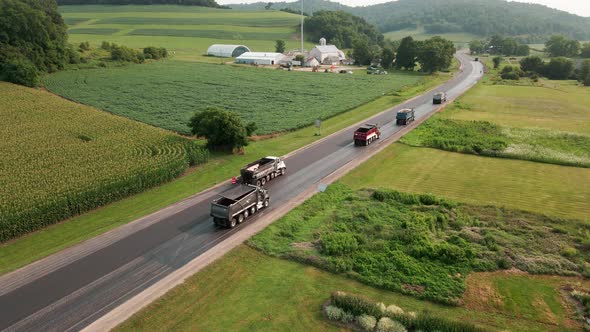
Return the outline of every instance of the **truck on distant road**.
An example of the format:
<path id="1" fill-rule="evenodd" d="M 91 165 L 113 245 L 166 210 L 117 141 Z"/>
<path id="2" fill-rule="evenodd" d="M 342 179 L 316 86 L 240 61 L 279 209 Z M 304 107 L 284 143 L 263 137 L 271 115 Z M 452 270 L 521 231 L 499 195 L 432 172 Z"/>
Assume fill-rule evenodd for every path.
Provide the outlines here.
<path id="1" fill-rule="evenodd" d="M 268 182 L 278 176 L 286 174 L 286 166 L 283 160 L 278 157 L 269 156 L 250 163 L 240 170 L 241 179 L 241 183 L 259 186 L 264 186 Z"/>
<path id="2" fill-rule="evenodd" d="M 396 124 L 399 125 L 406 125 L 410 123 L 415 120 L 415 112 L 413 108 L 406 108 L 408 109 L 403 109 L 397 112 L 396 117 Z"/>
<path id="3" fill-rule="evenodd" d="M 210 214 L 213 218 L 213 221 L 216 225 L 230 228 L 234 228 L 238 224 L 240 224 L 249 217 L 255 214 L 260 210 L 269 206 L 269 196 L 268 191 L 258 186 L 246 185 L 242 185 L 219 195 L 220 197 L 214 200 L 211 204 L 211 209 Z"/>
<path id="4" fill-rule="evenodd" d="M 437 92 L 433 97 L 433 104 L 442 104 L 442 103 L 447 101 L 447 98 L 446 93 L 442 92 Z"/>
<path id="5" fill-rule="evenodd" d="M 380 138 L 380 130 L 378 124 L 367 124 L 357 129 L 354 133 L 354 142 L 355 146 L 366 146 L 376 140 Z"/>

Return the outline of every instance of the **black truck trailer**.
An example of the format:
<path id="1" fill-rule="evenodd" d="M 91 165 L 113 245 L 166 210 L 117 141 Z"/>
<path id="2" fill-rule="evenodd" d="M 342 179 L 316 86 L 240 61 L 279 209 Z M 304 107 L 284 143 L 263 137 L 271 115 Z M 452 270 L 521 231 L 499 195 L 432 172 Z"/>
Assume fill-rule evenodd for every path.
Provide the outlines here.
<path id="1" fill-rule="evenodd" d="M 260 210 L 269 206 L 269 196 L 268 191 L 260 187 L 249 185 L 242 185 L 225 192 L 219 195 L 220 197 L 214 200 L 211 204 L 211 209 L 210 214 L 213 218 L 213 221 L 216 225 L 225 227 L 232 228 L 241 223 L 248 218 L 256 213 Z"/>
<path id="2" fill-rule="evenodd" d="M 240 170 L 241 179 L 241 183 L 259 186 L 263 186 L 276 177 L 285 174 L 286 170 L 286 166 L 283 160 L 278 157 L 269 156 L 250 163 Z"/>

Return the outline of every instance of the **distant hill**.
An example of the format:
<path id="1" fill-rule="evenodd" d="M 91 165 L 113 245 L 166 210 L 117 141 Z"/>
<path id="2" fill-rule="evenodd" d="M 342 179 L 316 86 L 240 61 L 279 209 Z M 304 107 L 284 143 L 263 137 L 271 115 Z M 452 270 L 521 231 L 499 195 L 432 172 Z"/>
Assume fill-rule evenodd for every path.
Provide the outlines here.
<path id="1" fill-rule="evenodd" d="M 177 5 L 198 6 L 218 8 L 226 7 L 218 5 L 215 0 L 57 0 L 58 5 L 153 5 L 160 4 Z"/>
<path id="2" fill-rule="evenodd" d="M 383 32 L 395 31 L 405 29 L 423 28 L 427 33 L 467 33 L 484 36 L 499 34 L 518 37 L 524 41 L 533 42 L 540 42 L 545 41 L 546 37 L 553 34 L 561 34 L 580 40 L 590 40 L 590 18 L 582 17 L 541 5 L 512 2 L 501 0 L 402 0 L 364 7 L 350 7 L 334 2 L 322 0 L 304 0 L 304 12 L 311 13 L 320 10 L 343 10 L 364 18 L 369 22 L 374 24 Z M 228 5 L 232 8 L 245 10 L 250 9 L 263 9 L 269 2 L 260 2 L 247 5 Z M 277 2 L 272 5 L 272 9 L 289 8 L 299 10 L 300 2 Z"/>

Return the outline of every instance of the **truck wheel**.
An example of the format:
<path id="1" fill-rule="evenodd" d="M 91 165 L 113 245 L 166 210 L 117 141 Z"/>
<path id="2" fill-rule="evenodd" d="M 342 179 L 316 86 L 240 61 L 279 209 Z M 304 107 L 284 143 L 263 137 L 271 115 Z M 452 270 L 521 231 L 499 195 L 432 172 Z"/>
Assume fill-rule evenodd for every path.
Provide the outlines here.
<path id="1" fill-rule="evenodd" d="M 235 217 L 231 219 L 230 223 L 229 227 L 230 225 L 230 228 L 234 228 L 237 224 L 237 221 Z"/>
<path id="2" fill-rule="evenodd" d="M 256 184 L 259 188 L 261 185 L 261 181 L 259 180 L 257 180 Z"/>
<path id="3" fill-rule="evenodd" d="M 266 199 L 264 202 L 264 206 L 266 209 L 269 205 L 269 199 Z"/>
<path id="4" fill-rule="evenodd" d="M 239 214 L 238 219 L 238 223 L 241 224 L 244 220 L 244 216 L 243 214 Z"/>
<path id="5" fill-rule="evenodd" d="M 270 174 L 272 180 L 273 179 L 276 177 L 276 173 L 274 172 Z"/>
<path id="6" fill-rule="evenodd" d="M 250 210 L 246 209 L 243 214 L 244 214 L 244 219 L 247 219 L 248 218 L 250 214 L 249 215 L 249 211 Z"/>
<path id="7" fill-rule="evenodd" d="M 282 168 L 280 171 L 280 175 L 283 176 L 281 175 L 285 175 L 286 171 L 286 168 Z"/>
<path id="8" fill-rule="evenodd" d="M 267 182 L 270 182 L 271 178 L 270 174 L 266 176 Z"/>
<path id="9" fill-rule="evenodd" d="M 256 213 L 256 206 L 252 206 L 250 209 L 250 214 L 253 215 Z"/>
<path id="10" fill-rule="evenodd" d="M 261 181 L 261 185 L 264 186 L 266 183 L 266 177 L 264 177 L 259 181 Z"/>

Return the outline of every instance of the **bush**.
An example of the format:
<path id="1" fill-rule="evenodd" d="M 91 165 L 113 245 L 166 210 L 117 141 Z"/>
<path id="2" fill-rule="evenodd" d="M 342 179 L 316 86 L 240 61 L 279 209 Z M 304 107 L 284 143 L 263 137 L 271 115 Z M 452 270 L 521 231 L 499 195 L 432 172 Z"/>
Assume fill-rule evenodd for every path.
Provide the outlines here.
<path id="1" fill-rule="evenodd" d="M 145 59 L 143 55 L 137 51 L 128 47 L 111 44 L 111 60 L 116 61 L 126 62 L 141 63 Z"/>
<path id="2" fill-rule="evenodd" d="M 103 41 L 101 44 L 101 49 L 109 51 L 111 50 L 113 45 L 114 45 L 116 44 L 112 44 L 106 41 Z"/>
<path id="3" fill-rule="evenodd" d="M 90 50 L 90 45 L 88 41 L 84 42 L 81 42 L 79 45 L 79 50 L 82 51 L 86 51 Z"/>
<path id="4" fill-rule="evenodd" d="M 357 317 L 356 320 L 361 329 L 365 331 L 373 331 L 377 322 L 376 318 L 372 316 L 364 314 Z"/>
<path id="5" fill-rule="evenodd" d="M 392 304 L 387 307 L 385 311 L 385 314 L 390 315 L 400 315 L 404 313 L 403 309 L 397 306 Z"/>
<path id="6" fill-rule="evenodd" d="M 560 80 L 564 80 L 570 78 L 574 70 L 574 65 L 573 61 L 567 58 L 561 57 L 552 58 L 549 63 L 545 66 L 544 71 L 545 76 L 551 79 Z"/>
<path id="7" fill-rule="evenodd" d="M 354 315 L 348 312 L 344 312 L 341 318 L 341 321 L 346 324 L 351 323 L 354 321 Z"/>
<path id="8" fill-rule="evenodd" d="M 340 321 L 342 318 L 344 314 L 344 311 L 341 309 L 335 306 L 330 305 L 330 306 L 325 307 L 325 312 L 327 317 L 331 320 L 336 321 Z"/>
<path id="9" fill-rule="evenodd" d="M 333 292 L 331 301 L 333 305 L 343 309 L 344 311 L 349 312 L 355 316 L 366 314 L 381 317 L 381 312 L 373 302 L 362 297 L 355 295 L 349 295 L 345 293 L 341 292 Z"/>
<path id="10" fill-rule="evenodd" d="M 356 239 L 353 234 L 349 233 L 329 233 L 322 236 L 321 241 L 323 252 L 329 255 L 346 255 L 352 253 L 358 249 L 358 243 Z"/>
<path id="11" fill-rule="evenodd" d="M 378 332 L 407 332 L 407 330 L 402 324 L 387 317 L 383 317 L 377 323 L 375 331 Z"/>
<path id="12" fill-rule="evenodd" d="M 8 62 L 0 67 L 0 73 L 6 81 L 30 87 L 35 87 L 39 85 L 40 78 L 40 74 L 35 65 L 30 61 L 23 57 L 13 59 Z"/>
<path id="13" fill-rule="evenodd" d="M 158 48 L 150 46 L 143 49 L 143 53 L 146 59 L 152 59 L 157 60 L 168 57 L 168 51 L 164 48 Z"/>

